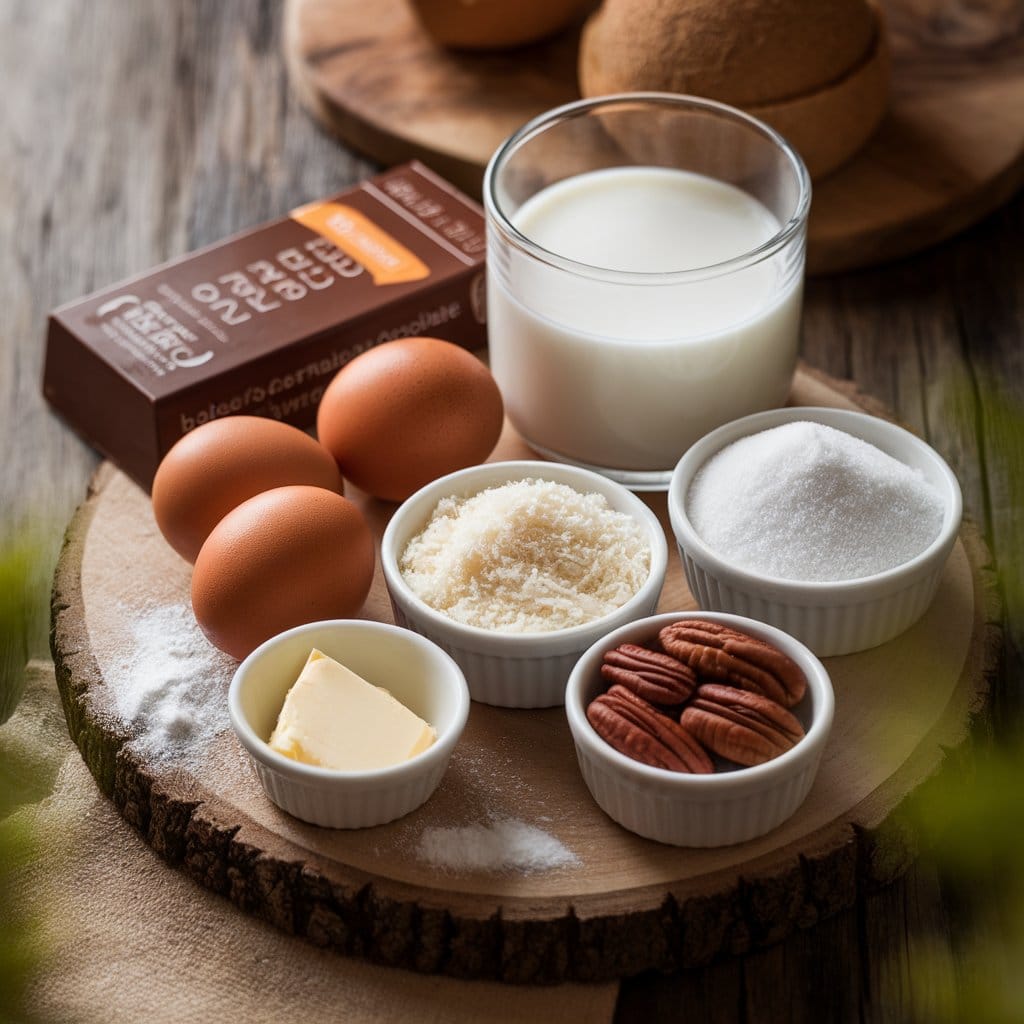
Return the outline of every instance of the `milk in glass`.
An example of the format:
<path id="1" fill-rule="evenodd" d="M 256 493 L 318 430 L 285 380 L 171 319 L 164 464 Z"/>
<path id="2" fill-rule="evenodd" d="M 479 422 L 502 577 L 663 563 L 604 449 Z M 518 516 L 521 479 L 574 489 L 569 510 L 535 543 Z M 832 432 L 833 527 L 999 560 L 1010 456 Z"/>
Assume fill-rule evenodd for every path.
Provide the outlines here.
<path id="1" fill-rule="evenodd" d="M 652 167 L 618 167 L 582 173 L 550 185 L 528 199 L 510 218 L 516 229 L 550 256 L 509 246 L 489 275 L 488 309 L 490 360 L 512 422 L 529 443 L 546 454 L 596 466 L 658 471 L 670 469 L 690 444 L 721 423 L 786 401 L 797 357 L 802 285 L 802 262 L 795 267 L 768 244 L 779 234 L 780 222 L 759 200 L 733 185 L 687 171 Z"/>

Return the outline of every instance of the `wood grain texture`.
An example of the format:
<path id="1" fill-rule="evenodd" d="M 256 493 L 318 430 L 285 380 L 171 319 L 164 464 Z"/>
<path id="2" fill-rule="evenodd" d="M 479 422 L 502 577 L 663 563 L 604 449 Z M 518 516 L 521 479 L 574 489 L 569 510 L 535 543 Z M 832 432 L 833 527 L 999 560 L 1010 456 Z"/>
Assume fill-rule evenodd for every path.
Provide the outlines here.
<path id="1" fill-rule="evenodd" d="M 283 28 L 278 5 L 237 0 L 139 0 L 135 3 L 8 0 L 0 43 L 0 78 L 4 87 L 0 131 L 9 144 L 0 172 L 5 197 L 0 214 L 0 428 L 5 460 L 0 482 L 1 513 L 39 523 L 44 546 L 33 585 L 38 621 L 26 640 L 30 654 L 45 657 L 48 584 L 65 527 L 99 459 L 47 410 L 39 392 L 45 314 L 51 307 L 185 250 L 272 217 L 301 202 L 339 190 L 373 168 L 318 130 L 289 90 L 281 53 Z M 997 212 L 942 246 L 884 267 L 812 280 L 807 288 L 802 349 L 805 360 L 875 396 L 946 455 L 962 482 L 966 507 L 992 549 L 1001 587 L 1024 563 L 1024 547 L 1014 480 L 1024 479 L 1024 438 L 1007 432 L 995 413 L 994 388 L 1016 409 L 1024 409 L 1024 246 L 1024 197 L 1018 195 Z M 898 1021 L 930 1019 L 928 1002 L 907 983 L 920 967 L 918 940 L 926 938 L 943 950 L 952 975 L 965 970 L 964 909 L 951 906 L 940 880 L 926 861 L 856 905 L 759 953 L 666 977 L 640 976 L 624 985 L 617 1019 L 626 1022 L 677 1018 L 716 1021 Z M 1004 733 L 1018 720 L 1024 677 L 1024 619 L 1005 621 L 1003 666 L 994 681 L 993 725 Z M 151 965 L 188 988 L 172 950 Z M 989 3 L 974 22 L 978 49 L 1003 45 L 986 36 Z M 937 45 L 930 60 L 938 75 L 948 55 Z M 962 24 L 972 24 L 968 5 L 956 4 Z M 1002 11 L 1020 18 L 1019 4 L 1004 1 Z M 83 887 L 77 896 L 88 908 L 91 894 Z"/>
<path id="2" fill-rule="evenodd" d="M 765 837 L 722 849 L 683 850 L 640 839 L 615 825 L 595 806 L 582 785 L 562 709 L 520 711 L 475 705 L 439 791 L 423 807 L 391 825 L 349 832 L 301 826 L 268 802 L 227 729 L 209 746 L 167 761 L 137 751 L 120 710 L 134 682 L 124 677 L 124 654 L 139 642 L 134 625 L 156 608 L 188 618 L 191 567 L 168 547 L 154 524 L 147 494 L 107 465 L 71 526 L 54 584 L 53 654 L 70 730 L 100 786 L 162 856 L 249 912 L 340 951 L 422 971 L 526 983 L 601 981 L 650 969 L 671 971 L 758 949 L 852 905 L 862 892 L 899 876 L 912 860 L 914 849 L 898 823 L 899 807 L 967 738 L 970 721 L 983 709 L 992 664 L 994 607 L 983 548 L 968 526 L 925 617 L 904 635 L 880 648 L 826 661 L 836 694 L 835 722 L 815 785 L 793 817 Z M 427 830 L 479 824 L 497 817 L 548 831 L 579 858 L 576 867 L 530 873 L 436 869 L 417 850 Z M 829 380 L 800 371 L 790 400 L 796 405 L 853 405 Z M 694 608 L 678 558 L 671 557 L 659 610 Z M 379 540 L 394 507 L 348 488 Z M 362 615 L 394 621 L 379 567 Z M 493 458 L 525 458 L 533 454 L 507 425 Z M 645 496 L 672 542 L 664 493 Z M 233 665 L 219 675 L 207 670 L 195 685 L 225 688 Z"/>
<path id="3" fill-rule="evenodd" d="M 892 82 L 889 109 L 877 133 L 851 161 L 815 185 L 808 235 L 808 268 L 814 274 L 875 264 L 915 252 L 959 232 L 1007 200 L 1024 180 L 1024 17 L 1019 6 L 1002 0 L 975 3 L 940 0 L 883 0 L 892 47 Z M 286 58 L 296 92 L 320 122 L 347 143 L 385 163 L 419 157 L 471 193 L 479 196 L 484 166 L 501 141 L 529 119 L 553 107 L 580 98 L 575 75 L 578 27 L 531 47 L 485 55 L 450 52 L 432 42 L 404 0 L 380 0 L 370 24 L 362 0 L 286 0 Z"/>

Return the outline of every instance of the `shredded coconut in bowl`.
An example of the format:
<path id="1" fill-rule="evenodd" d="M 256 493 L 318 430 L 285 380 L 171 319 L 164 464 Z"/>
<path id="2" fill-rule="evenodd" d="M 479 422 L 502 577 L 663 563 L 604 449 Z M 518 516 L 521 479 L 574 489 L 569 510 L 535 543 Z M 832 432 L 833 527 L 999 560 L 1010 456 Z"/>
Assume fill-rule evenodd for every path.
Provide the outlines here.
<path id="1" fill-rule="evenodd" d="M 212 739 L 230 727 L 227 705 L 227 689 L 238 663 L 212 646 L 201 632 L 187 604 L 155 606 L 138 614 L 125 610 L 126 619 L 132 619 L 130 643 L 107 668 L 104 675 L 117 712 L 131 728 L 130 749 L 152 763 L 176 761 L 194 765 Z"/>
<path id="2" fill-rule="evenodd" d="M 470 497 L 445 497 L 438 504 L 426 528 L 407 545 L 399 564 L 406 583 L 427 605 L 464 624 L 509 633 L 544 632 L 573 627 L 595 620 L 622 606 L 640 589 L 649 574 L 650 550 L 644 528 L 629 515 L 612 509 L 603 494 L 579 492 L 565 484 L 527 478 L 486 489 Z"/>

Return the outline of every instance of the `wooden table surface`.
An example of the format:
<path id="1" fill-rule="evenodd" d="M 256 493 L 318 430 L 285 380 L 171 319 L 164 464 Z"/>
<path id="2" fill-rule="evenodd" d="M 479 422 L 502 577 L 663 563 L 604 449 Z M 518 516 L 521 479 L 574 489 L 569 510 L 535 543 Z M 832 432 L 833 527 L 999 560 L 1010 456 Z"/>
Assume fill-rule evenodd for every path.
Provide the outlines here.
<path id="1" fill-rule="evenodd" d="M 0 426 L 4 463 L 0 492 L 4 525 L 26 518 L 43 528 L 46 550 L 33 582 L 39 615 L 27 639 L 30 657 L 48 658 L 45 611 L 50 577 L 64 526 L 83 494 L 98 457 L 52 414 L 39 394 L 46 311 L 60 303 L 331 192 L 377 169 L 323 135 L 290 95 L 282 59 L 280 11 L 270 0 L 91 0 L 4 0 L 0 25 L 0 137 L 5 143 L 0 175 Z M 948 244 L 893 265 L 809 282 L 802 354 L 811 366 L 855 382 L 943 452 L 963 483 L 966 512 L 979 525 L 1003 574 L 1021 570 L 1011 474 L 1022 472 L 1021 437 L 1007 438 L 992 413 L 991 388 L 1024 408 L 1024 196 L 1019 195 L 1002 210 Z M 911 979 L 917 939 L 926 935 L 951 973 L 963 966 L 963 907 L 950 899 L 936 870 L 925 857 L 900 880 L 845 912 L 761 953 L 669 979 L 639 978 L 623 984 L 616 1018 L 625 1021 L 685 1016 L 690 1021 L 858 1021 L 927 1019 L 929 1006 Z M 1002 670 L 994 685 L 993 718 L 1003 728 L 1019 711 L 1022 630 L 1008 622 Z"/>

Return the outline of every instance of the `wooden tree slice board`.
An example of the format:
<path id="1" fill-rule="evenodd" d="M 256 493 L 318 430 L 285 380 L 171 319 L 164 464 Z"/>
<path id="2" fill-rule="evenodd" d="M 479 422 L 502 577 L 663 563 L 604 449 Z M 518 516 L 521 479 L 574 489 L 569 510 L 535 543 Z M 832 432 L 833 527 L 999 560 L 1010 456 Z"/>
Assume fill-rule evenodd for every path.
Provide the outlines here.
<path id="1" fill-rule="evenodd" d="M 651 968 L 674 969 L 758 947 L 853 903 L 864 888 L 891 880 L 910 863 L 911 847 L 897 823 L 900 804 L 964 740 L 971 717 L 984 706 L 993 614 L 980 545 L 966 529 L 951 556 L 932 609 L 907 634 L 877 649 L 826 661 L 836 692 L 835 724 L 818 777 L 805 803 L 790 820 L 764 838 L 717 850 L 681 849 L 642 839 L 618 827 L 595 806 L 579 774 L 563 710 L 520 711 L 473 704 L 467 727 L 439 789 L 423 807 L 396 823 L 360 831 L 325 830 L 291 819 L 266 799 L 244 752 L 226 725 L 211 739 L 171 759 L 138 753 L 118 706 L 142 616 L 169 607 L 187 624 L 190 568 L 164 543 L 153 522 L 147 494 L 106 463 L 69 528 L 54 584 L 52 644 L 69 730 L 100 786 L 157 851 L 202 884 L 288 931 L 347 953 L 424 971 L 526 982 L 605 979 Z M 539 828 L 575 855 L 577 863 L 539 871 L 443 870 L 425 860 L 420 844 L 426 829 L 493 823 L 504 818 Z M 859 406 L 837 383 L 800 370 L 790 399 L 794 404 Z M 660 610 L 693 609 L 678 557 L 672 556 Z M 235 663 L 209 648 L 212 667 L 190 685 L 225 692 Z M 364 611 L 369 618 L 391 620 L 380 572 Z M 356 495 L 379 538 L 393 506 Z M 531 454 L 508 428 L 494 458 Z M 664 494 L 647 499 L 668 528 Z"/>
<path id="2" fill-rule="evenodd" d="M 815 185 L 808 237 L 808 268 L 814 274 L 871 265 L 909 254 L 952 236 L 993 210 L 1024 183 L 1024 24 L 1010 3 L 937 0 L 883 0 L 894 54 L 890 108 L 875 137 L 847 165 Z M 579 97 L 576 81 L 577 28 L 532 47 L 490 54 L 452 53 L 432 43 L 404 0 L 378 0 L 369 7 L 363 0 L 286 0 L 285 50 L 292 83 L 302 101 L 329 131 L 384 165 L 419 158 L 471 194 L 479 196 L 484 166 L 501 141 L 534 115 Z"/>

